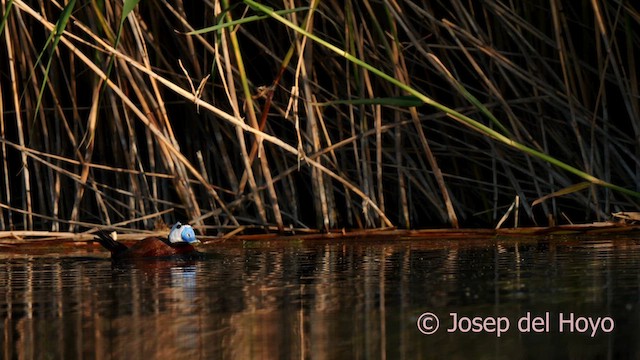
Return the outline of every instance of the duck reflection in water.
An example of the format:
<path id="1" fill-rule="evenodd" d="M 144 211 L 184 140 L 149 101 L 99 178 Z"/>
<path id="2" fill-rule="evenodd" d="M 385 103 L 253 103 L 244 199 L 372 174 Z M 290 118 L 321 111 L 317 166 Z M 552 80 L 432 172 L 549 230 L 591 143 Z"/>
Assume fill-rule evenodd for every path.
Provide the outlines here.
<path id="1" fill-rule="evenodd" d="M 204 254 L 197 251 L 193 245 L 200 242 L 196 237 L 193 228 L 189 225 L 182 225 L 179 221 L 171 229 L 168 237 L 164 239 L 157 237 L 148 237 L 129 246 L 117 241 L 114 233 L 99 232 L 95 239 L 105 248 L 111 252 L 111 259 L 116 260 L 152 258 L 164 258 L 197 259 Z"/>

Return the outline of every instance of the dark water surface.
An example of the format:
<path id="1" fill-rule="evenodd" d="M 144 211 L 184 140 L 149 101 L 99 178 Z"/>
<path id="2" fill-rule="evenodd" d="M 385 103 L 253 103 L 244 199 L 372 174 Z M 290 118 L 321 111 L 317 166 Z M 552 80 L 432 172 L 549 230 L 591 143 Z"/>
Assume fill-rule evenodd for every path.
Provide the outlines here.
<path id="1" fill-rule="evenodd" d="M 621 238 L 591 239 L 562 238 L 558 239 L 442 240 L 271 241 L 218 244 L 204 248 L 215 258 L 191 262 L 161 261 L 142 261 L 114 266 L 101 251 L 65 255 L 53 254 L 36 255 L 0 253 L 0 359 L 379 359 L 470 359 L 569 358 L 640 358 L 640 239 Z M 439 316 L 439 329 L 429 336 L 422 333 L 434 330 L 435 321 L 426 318 L 425 312 Z M 452 318 L 459 320 L 454 328 Z"/>

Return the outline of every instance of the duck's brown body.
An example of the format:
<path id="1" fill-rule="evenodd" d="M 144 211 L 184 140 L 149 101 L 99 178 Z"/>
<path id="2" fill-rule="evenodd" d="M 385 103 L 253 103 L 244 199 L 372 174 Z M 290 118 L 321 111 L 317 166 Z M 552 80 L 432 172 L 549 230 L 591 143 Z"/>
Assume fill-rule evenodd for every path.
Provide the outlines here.
<path id="1" fill-rule="evenodd" d="M 197 254 L 199 253 L 192 245 L 187 243 L 171 244 L 157 237 L 150 237 L 139 241 L 129 247 L 113 239 L 110 235 L 101 232 L 96 239 L 104 247 L 110 251 L 113 259 L 134 259 L 143 258 L 166 257 Z"/>

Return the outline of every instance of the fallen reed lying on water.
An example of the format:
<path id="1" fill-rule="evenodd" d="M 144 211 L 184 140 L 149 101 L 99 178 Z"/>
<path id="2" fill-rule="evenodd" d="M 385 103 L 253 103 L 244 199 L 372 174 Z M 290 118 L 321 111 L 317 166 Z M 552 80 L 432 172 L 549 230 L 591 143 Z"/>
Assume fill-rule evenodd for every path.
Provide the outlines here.
<path id="1" fill-rule="evenodd" d="M 395 1 L 375 2 L 270 2 L 266 5 L 252 1 L 194 3 L 171 2 L 75 3 L 40 2 L 37 7 L 20 0 L 3 2 L 0 122 L 1 179 L 0 184 L 1 229 L 74 230 L 99 225 L 151 228 L 160 219 L 189 221 L 202 228 L 226 231 L 240 225 L 286 228 L 352 228 L 450 226 L 507 226 L 592 221 L 608 218 L 612 212 L 637 209 L 640 199 L 639 102 L 635 56 L 640 15 L 628 2 L 594 1 L 589 4 L 527 4 Z"/>

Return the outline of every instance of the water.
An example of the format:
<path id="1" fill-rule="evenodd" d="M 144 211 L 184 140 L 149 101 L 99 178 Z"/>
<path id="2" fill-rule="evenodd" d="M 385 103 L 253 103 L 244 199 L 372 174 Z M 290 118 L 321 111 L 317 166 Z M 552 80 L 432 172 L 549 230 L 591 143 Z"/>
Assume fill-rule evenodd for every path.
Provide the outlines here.
<path id="1" fill-rule="evenodd" d="M 402 240 L 312 241 L 291 240 L 218 244 L 206 247 L 215 259 L 190 262 L 162 261 L 142 261 L 115 266 L 100 251 L 80 249 L 72 254 L 14 254 L 0 251 L 0 358 L 5 359 L 347 359 L 408 359 L 629 358 L 640 358 L 640 239 L 562 239 L 451 240 Z M 429 336 L 418 330 L 418 322 L 425 332 L 434 329 L 423 313 L 431 313 L 439 317 L 439 329 Z M 596 332 L 584 328 L 590 319 L 594 325 L 601 318 Z M 453 316 L 460 320 L 454 329 Z"/>

